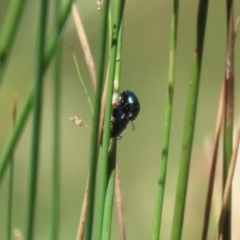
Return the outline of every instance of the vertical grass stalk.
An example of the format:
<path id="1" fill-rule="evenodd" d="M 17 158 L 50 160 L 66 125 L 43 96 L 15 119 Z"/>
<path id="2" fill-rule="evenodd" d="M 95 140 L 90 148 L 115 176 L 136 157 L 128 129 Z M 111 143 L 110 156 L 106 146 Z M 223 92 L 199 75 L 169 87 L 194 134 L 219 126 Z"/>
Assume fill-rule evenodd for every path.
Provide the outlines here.
<path id="1" fill-rule="evenodd" d="M 120 25 L 118 40 L 117 46 L 116 61 L 115 67 L 114 84 L 114 93 L 118 94 L 119 93 L 120 83 L 121 66 L 121 60 L 122 44 L 123 27 L 123 18 Z"/>
<path id="2" fill-rule="evenodd" d="M 110 6 L 108 14 L 108 37 L 109 48 L 108 50 L 110 55 L 111 50 L 111 46 L 112 34 L 112 15 L 111 6 Z"/>
<path id="3" fill-rule="evenodd" d="M 30 240 L 33 238 L 33 234 L 35 215 L 35 211 L 37 188 L 38 166 L 39 158 L 40 132 L 41 128 L 42 96 L 43 86 L 44 64 L 44 51 L 45 39 L 47 14 L 48 0 L 41 0 L 39 12 L 40 13 L 39 20 L 38 32 L 37 45 L 36 63 L 35 78 L 34 87 L 33 110 L 34 110 L 33 115 L 33 125 L 31 153 L 30 166 L 30 174 L 28 182 L 28 198 L 27 211 L 26 228 L 26 232 L 25 239 Z"/>
<path id="4" fill-rule="evenodd" d="M 124 0 L 116 0 L 115 3 L 112 32 L 111 46 L 109 72 L 109 77 L 107 90 L 106 111 L 105 109 L 104 126 L 103 139 L 102 150 L 102 154 L 101 161 L 99 166 L 100 170 L 99 175 L 99 196 L 97 206 L 96 229 L 96 239 L 101 239 L 102 233 L 102 226 L 104 211 L 104 207 L 106 194 L 108 175 L 107 173 L 108 169 L 108 153 L 110 133 L 110 127 L 112 108 L 112 100 L 114 81 L 116 61 L 117 51 L 117 46 L 119 34 L 119 31 L 121 23 L 124 6 Z"/>
<path id="5" fill-rule="evenodd" d="M 176 56 L 177 38 L 178 18 L 179 2 L 178 0 L 174 0 L 173 5 L 173 11 L 171 31 L 170 53 L 169 76 L 169 82 L 168 87 L 166 107 L 165 114 L 164 128 L 163 139 L 163 145 L 162 149 L 160 165 L 159 170 L 159 176 L 157 188 L 157 193 L 155 205 L 154 218 L 152 237 L 152 240 L 158 240 L 160 236 L 161 222 L 163 205 L 165 185 L 167 170 L 167 166 L 169 147 L 171 127 L 172 114 L 173 102 L 174 84 L 175 68 Z"/>
<path id="6" fill-rule="evenodd" d="M 122 240 L 126 240 L 126 232 L 124 218 L 123 200 L 122 199 L 121 186 L 119 170 L 118 166 L 116 170 L 115 188 L 115 198 L 117 209 L 118 227 L 119 235 L 119 239 Z"/>
<path id="7" fill-rule="evenodd" d="M 18 26 L 20 22 L 20 19 L 26 0 L 11 0 L 9 6 L 0 34 L 0 88 L 1 86 L 3 74 L 10 52 L 12 45 L 16 35 Z"/>
<path id="8" fill-rule="evenodd" d="M 27 120 L 32 106 L 33 96 L 33 86 L 31 86 L 27 95 L 26 100 L 25 100 L 22 108 L 19 112 L 19 118 L 17 118 L 16 123 L 14 126 L 13 130 L 6 141 L 5 145 L 4 145 L 0 154 L 0 185 L 1 183 L 3 178 L 9 162 L 9 157 L 13 149 L 15 148 L 18 141 L 20 137 L 24 127 Z M 44 50 L 44 71 L 45 71 L 49 64 L 51 59 L 52 59 L 55 49 L 57 40 L 62 30 L 64 23 L 65 23 L 70 10 L 71 6 L 73 0 L 68 0 L 64 5 L 64 6 L 60 8 L 58 16 L 59 16 L 58 21 L 58 26 L 51 35 L 50 38 L 47 43 Z"/>
<path id="9" fill-rule="evenodd" d="M 54 69 L 53 98 L 53 147 L 52 178 L 52 187 L 51 194 L 52 192 L 51 219 L 51 230 L 50 239 L 54 239 L 57 240 L 59 235 L 60 202 L 60 144 L 60 135 L 61 101 L 61 72 L 62 54 L 61 50 L 62 42 L 60 36 L 56 44 L 57 44 Z M 58 21 L 58 15 L 59 7 L 61 0 L 55 0 L 55 27 L 57 27 Z"/>
<path id="10" fill-rule="evenodd" d="M 104 206 L 104 210 L 102 228 L 102 235 L 101 239 L 106 240 L 110 239 L 111 233 L 112 214 L 113 204 L 115 184 L 116 168 L 116 159 L 117 143 L 116 139 L 113 139 L 110 144 L 108 155 L 107 170 L 107 186 Z M 121 68 L 121 60 L 122 38 L 122 22 L 124 21 L 121 21 L 118 37 L 117 46 L 116 59 L 114 75 L 114 88 L 113 90 L 116 95 L 118 95 L 119 89 L 120 70 Z"/>
<path id="11" fill-rule="evenodd" d="M 102 227 L 102 235 L 101 240 L 110 240 L 111 233 L 112 215 L 113 204 L 114 194 L 115 179 L 116 173 L 116 150 L 117 152 L 116 138 L 115 138 L 110 145 L 110 148 L 108 162 L 108 178 L 107 183 L 108 181 L 105 199 L 104 209 L 104 213 Z"/>
<path id="12" fill-rule="evenodd" d="M 9 176 L 9 185 L 8 202 L 8 210 L 7 227 L 7 239 L 10 240 L 12 239 L 12 220 L 13 214 L 12 216 L 13 208 L 13 194 L 14 176 L 14 153 L 12 153 L 10 161 Z"/>
<path id="13" fill-rule="evenodd" d="M 11 158 L 10 161 L 9 178 L 9 192 L 8 209 L 8 218 L 7 235 L 7 239 L 10 240 L 12 239 L 12 221 L 13 203 L 13 196 L 14 178 L 14 153 L 13 151 L 10 157 Z M 16 120 L 17 110 L 17 102 L 16 97 L 15 95 L 13 106 L 12 116 L 13 120 L 13 127 L 14 125 Z"/>
<path id="14" fill-rule="evenodd" d="M 196 115 L 198 94 L 199 88 L 200 78 L 202 59 L 204 40 L 206 24 L 207 16 L 208 4 L 208 0 L 199 0 L 198 16 L 197 23 L 197 27 L 196 46 L 195 50 L 190 82 L 186 111 L 184 129 L 182 144 L 180 163 L 176 196 L 175 200 L 175 204 L 171 236 L 171 240 L 179 240 L 181 239 L 183 224 L 185 205 L 187 189 L 189 171 L 191 155 L 192 147 L 194 132 L 194 128 Z"/>
<path id="15" fill-rule="evenodd" d="M 59 224 L 60 196 L 60 152 L 61 146 L 60 148 L 61 138 L 60 134 L 61 104 L 61 78 L 60 74 L 61 70 L 61 48 L 60 50 L 61 43 L 59 42 L 58 50 L 56 54 L 55 65 L 54 88 L 54 92 L 53 94 L 54 98 L 53 121 L 53 154 L 52 177 L 52 209 L 51 218 L 52 216 L 51 223 L 51 239 L 58 239 L 59 228 Z"/>
<path id="16" fill-rule="evenodd" d="M 104 79 L 105 61 L 106 51 L 107 29 L 107 23 L 109 4 L 110 0 L 106 0 L 103 4 L 103 16 L 100 33 L 101 34 L 100 47 L 100 55 L 98 65 L 97 77 L 96 96 L 94 103 L 93 125 L 93 129 L 91 138 L 90 161 L 89 184 L 89 189 L 87 207 L 87 216 L 84 237 L 85 240 L 91 240 L 92 236 L 93 223 L 94 209 L 95 189 L 96 184 L 95 186 L 97 168 L 98 148 L 99 148 L 98 143 L 99 125 L 101 105 L 102 88 Z"/>

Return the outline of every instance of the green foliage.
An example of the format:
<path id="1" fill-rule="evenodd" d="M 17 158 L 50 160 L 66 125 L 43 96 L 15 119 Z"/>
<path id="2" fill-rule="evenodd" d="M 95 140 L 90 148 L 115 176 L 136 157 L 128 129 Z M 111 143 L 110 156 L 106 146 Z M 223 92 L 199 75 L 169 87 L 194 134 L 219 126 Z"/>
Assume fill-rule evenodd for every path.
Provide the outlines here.
<path id="1" fill-rule="evenodd" d="M 30 144 L 30 159 L 27 183 L 27 189 L 21 190 L 21 194 L 26 202 L 27 215 L 22 217 L 25 221 L 16 220 L 25 223 L 24 239 L 47 239 L 41 233 L 41 228 L 36 223 L 40 214 L 51 220 L 46 220 L 48 239 L 66 239 L 65 235 L 74 235 L 77 230 L 76 218 L 78 218 L 81 198 L 86 174 L 89 178 L 86 194 L 87 206 L 82 212 L 79 226 L 84 230 L 84 239 L 109 240 L 117 235 L 113 226 L 115 215 L 113 209 L 115 193 L 116 164 L 126 164 L 122 181 L 125 189 L 129 187 L 129 192 L 124 192 L 124 198 L 129 195 L 136 198 L 136 202 L 132 200 L 130 206 L 126 207 L 127 211 L 126 223 L 130 238 L 148 239 L 150 223 L 153 218 L 152 240 L 166 239 L 166 231 L 172 240 L 183 239 L 184 221 L 190 221 L 185 209 L 193 209 L 186 203 L 188 188 L 193 183 L 189 180 L 190 168 L 193 157 L 193 142 L 196 136 L 195 125 L 197 121 L 198 97 L 201 93 L 205 94 L 208 90 L 200 91 L 202 65 L 206 62 L 206 67 L 212 64 L 205 55 L 206 47 L 204 43 L 207 22 L 208 0 L 199 0 L 195 19 L 197 24 L 194 29 L 196 36 L 195 48 L 186 102 L 183 93 L 179 102 L 178 87 L 185 90 L 186 84 L 177 74 L 182 75 L 189 44 L 184 42 L 184 51 L 177 57 L 181 43 L 181 34 L 187 37 L 185 30 L 177 23 L 180 15 L 184 21 L 190 17 L 179 9 L 180 0 L 173 0 L 171 31 L 170 39 L 163 33 L 159 42 L 159 32 L 165 28 L 160 24 L 168 17 L 169 11 L 162 15 L 155 9 L 140 11 L 148 16 L 153 15 L 154 21 L 158 22 L 157 29 L 145 18 L 144 24 L 148 24 L 148 33 L 143 32 L 143 25 L 138 29 L 130 26 L 139 21 L 138 15 L 142 6 L 134 10 L 134 16 L 125 10 L 125 0 L 99 1 L 100 11 L 89 13 L 83 8 L 79 10 L 84 24 L 91 27 L 86 29 L 86 36 L 90 39 L 89 43 L 94 54 L 93 59 L 98 58 L 96 81 L 92 86 L 95 97 L 91 97 L 88 80 L 89 76 L 86 72 L 83 58 L 77 62 L 78 46 L 74 45 L 74 58 L 78 77 L 85 93 L 74 95 L 74 88 L 82 90 L 73 79 L 74 72 L 73 67 L 68 68 L 62 63 L 70 54 L 71 41 L 75 32 L 67 28 L 63 43 L 61 37 L 62 32 L 70 12 L 73 0 L 66 0 L 62 5 L 59 0 L 55 1 L 53 15 L 47 0 L 40 0 L 37 7 L 38 24 L 34 32 L 34 47 L 36 51 L 32 60 L 35 66 L 33 81 L 23 103 L 20 104 L 19 113 L 9 135 L 3 142 L 0 154 L 0 190 L 4 192 L 6 173 L 10 169 L 8 217 L 5 227 L 8 239 L 12 237 L 15 212 L 14 202 L 22 202 L 13 195 L 19 192 L 14 185 L 19 174 L 24 175 L 17 167 L 19 154 L 18 144 L 22 135 L 29 131 L 24 129 L 32 111 L 32 124 Z M 229 0 L 227 4 L 227 62 L 225 78 L 226 82 L 223 151 L 223 190 L 225 186 L 233 153 L 234 91 L 234 45 L 236 34 L 234 29 L 233 2 Z M 134 88 L 139 90 L 141 102 L 141 118 L 137 130 L 130 138 L 124 131 L 124 140 L 110 139 L 113 103 L 112 98 L 119 93 L 120 79 L 122 88 Z M 17 30 L 22 29 L 21 20 L 28 3 L 23 0 L 11 0 L 0 30 L 0 94 L 9 94 L 3 77 L 10 75 L 15 69 L 7 69 L 14 46 L 18 51 Z M 85 105 L 78 103 L 87 98 L 92 114 L 92 130 L 85 135 L 83 130 L 74 125 L 74 132 L 79 139 L 74 139 L 67 120 L 72 111 L 78 111 L 86 118 Z M 224 239 L 231 239 L 231 199 L 230 197 L 223 231 L 219 230 Z M 173 215 L 169 217 L 173 228 L 165 228 L 164 209 L 169 213 L 169 203 L 165 206 L 166 199 L 173 201 L 172 194 L 175 199 Z M 44 76 L 53 58 L 54 73 L 51 90 L 48 83 L 44 87 Z M 158 120 L 162 112 L 161 90 L 162 86 L 166 87 L 166 100 L 164 122 Z M 118 223 L 122 236 L 126 235 L 122 207 L 118 205 L 122 212 L 118 213 Z M 39 164 L 46 159 L 47 151 L 51 152 L 51 172 L 45 171 L 45 165 Z M 193 188 L 204 194 L 208 169 L 200 179 L 205 182 Z M 216 220 L 209 225 L 210 233 L 206 230 L 204 239 L 215 234 Z M 164 80 L 162 73 L 166 68 L 168 61 L 168 84 L 159 86 Z M 151 193 L 151 184 L 156 192 L 155 207 L 153 215 L 150 206 L 154 197 Z M 154 147 L 157 153 L 161 148 L 160 160 L 157 169 L 154 152 Z M 46 116 L 53 119 L 51 126 L 41 125 Z M 48 132 L 52 133 L 45 138 L 44 151 L 41 151 L 41 137 Z M 176 194 L 174 184 L 168 189 L 168 177 L 177 182 Z M 52 105 L 51 114 L 43 114 L 44 106 Z M 181 153 L 170 145 L 176 140 L 181 147 Z M 202 219 L 202 209 L 198 209 L 194 206 L 198 219 Z M 165 47 L 170 45 L 169 62 L 166 58 Z M 158 57 L 163 56 L 160 68 L 153 53 Z M 44 202 L 37 210 L 38 198 L 44 198 Z M 185 112 L 185 122 L 182 128 L 181 120 L 182 112 Z M 179 162 L 178 180 L 174 179 L 176 168 Z M 152 33 L 151 37 L 143 44 L 141 39 Z M 49 28 L 52 14 L 54 18 L 53 29 Z M 87 23 L 94 18 L 94 28 Z M 41 192 L 47 189 L 50 199 Z M 135 51 L 138 45 L 143 46 L 140 52 Z M 192 224 L 185 229 L 188 234 L 191 230 Z M 68 43 L 69 49 L 64 49 L 64 41 Z M 44 210 L 49 201 L 50 211 Z M 202 220 L 195 225 L 201 229 Z M 149 61 L 147 55 L 154 48 Z M 147 232 L 147 236 L 139 236 L 143 231 Z M 99 28 L 97 37 L 92 32 Z M 134 217 L 134 224 L 131 224 L 131 213 Z M 159 148 L 158 141 L 162 137 L 162 144 Z M 135 223 L 137 227 L 136 233 L 132 230 Z M 188 24 L 186 29 L 190 28 L 191 21 L 187 20 Z M 64 215 L 60 214 L 61 207 L 65 211 Z M 127 25 L 123 32 L 123 20 Z M 5 204 L 1 200 L 0 211 Z M 158 71 L 152 70 L 155 63 Z M 149 212 L 150 221 L 145 220 Z M 49 94 L 53 103 L 49 104 Z M 155 17 L 161 15 L 161 21 Z M 192 30 L 187 30 L 188 34 L 192 34 Z M 183 133 L 179 134 L 179 129 L 183 129 Z M 136 210 L 139 204 L 142 210 Z M 208 209 L 208 218 L 212 209 Z M 194 236 L 199 238 L 197 230 Z M 49 148 L 48 139 L 52 140 Z M 23 226 L 18 227 L 23 233 Z M 6 119 L 3 113 L 0 118 Z M 76 155 L 73 149 L 79 150 Z M 190 9 L 192 2 L 187 4 Z M 198 195 L 198 200 L 204 202 Z M 69 75 L 65 78 L 66 70 Z M 61 200 L 69 197 L 68 201 Z M 207 87 L 211 87 L 210 80 Z M 141 213 L 142 220 L 138 219 Z M 146 134 L 141 136 L 138 132 Z M 91 140 L 87 141 L 90 134 Z M 70 95 L 71 101 L 67 100 Z"/>

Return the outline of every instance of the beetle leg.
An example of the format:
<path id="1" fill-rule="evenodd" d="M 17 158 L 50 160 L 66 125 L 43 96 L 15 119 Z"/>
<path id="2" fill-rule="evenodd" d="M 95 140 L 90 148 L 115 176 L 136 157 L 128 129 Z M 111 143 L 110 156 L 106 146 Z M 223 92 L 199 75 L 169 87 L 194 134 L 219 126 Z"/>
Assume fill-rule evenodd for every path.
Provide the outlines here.
<path id="1" fill-rule="evenodd" d="M 133 129 L 131 130 L 135 130 L 135 127 L 132 121 L 130 121 L 132 125 Z"/>

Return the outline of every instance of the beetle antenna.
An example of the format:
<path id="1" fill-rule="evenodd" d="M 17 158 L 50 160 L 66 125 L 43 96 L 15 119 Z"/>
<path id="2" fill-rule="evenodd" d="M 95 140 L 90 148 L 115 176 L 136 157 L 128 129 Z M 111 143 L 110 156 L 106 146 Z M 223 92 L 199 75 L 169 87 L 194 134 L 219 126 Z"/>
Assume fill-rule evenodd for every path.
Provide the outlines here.
<path id="1" fill-rule="evenodd" d="M 133 129 L 131 130 L 135 130 L 135 127 L 132 121 L 131 122 Z"/>

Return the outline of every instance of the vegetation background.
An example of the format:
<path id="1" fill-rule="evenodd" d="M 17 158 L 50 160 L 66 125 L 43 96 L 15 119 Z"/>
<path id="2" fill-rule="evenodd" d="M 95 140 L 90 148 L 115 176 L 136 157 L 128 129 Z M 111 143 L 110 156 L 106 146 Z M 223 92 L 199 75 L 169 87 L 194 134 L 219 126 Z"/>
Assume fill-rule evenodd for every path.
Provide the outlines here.
<path id="1" fill-rule="evenodd" d="M 121 90 L 129 89 L 138 95 L 141 105 L 141 111 L 135 123 L 136 130 L 132 131 L 130 126 L 124 131 L 122 140 L 118 142 L 117 158 L 121 177 L 127 238 L 133 240 L 143 240 L 150 239 L 153 221 L 153 217 L 159 161 L 161 154 L 161 147 L 167 87 L 169 56 L 169 44 L 172 9 L 171 1 L 134 0 L 126 1 L 124 19 Z M 74 114 L 87 123 L 91 123 L 91 113 L 83 89 L 79 83 L 71 51 L 71 44 L 77 56 L 83 77 L 93 98 L 88 73 L 72 18 L 70 15 L 63 32 L 63 58 L 62 71 L 63 77 L 61 127 L 61 199 L 60 240 L 75 239 L 88 171 L 90 131 L 72 124 L 68 117 Z M 225 70 L 226 40 L 226 20 L 225 1 L 211 0 L 209 4 L 203 59 L 198 107 L 191 166 L 183 235 L 182 239 L 200 239 L 201 234 L 209 168 L 209 157 L 212 147 L 220 90 Z M 180 2 L 177 60 L 173 116 L 168 171 L 163 216 L 162 239 L 170 239 L 179 163 L 186 102 L 195 41 L 195 32 L 198 1 L 184 1 Z M 12 127 L 12 110 L 14 95 L 18 95 L 18 105 L 21 107 L 32 81 L 35 65 L 36 42 L 39 1 L 33 0 L 26 3 L 0 93 L 0 150 Z M 50 189 L 52 148 L 52 115 L 53 107 L 52 96 L 53 72 L 50 67 L 45 76 L 43 117 L 41 137 L 41 152 L 37 210 L 37 219 L 35 227 L 35 240 L 48 240 L 50 229 Z M 26 210 L 26 188 L 29 166 L 31 130 L 31 117 L 15 152 L 15 166 L 13 220 L 14 228 L 24 229 Z M 101 14 L 95 1 L 77 1 L 78 7 L 95 61 L 98 59 L 99 47 L 99 37 Z M 235 53 L 235 119 L 239 117 L 240 87 L 240 37 L 237 35 Z M 5 239 L 6 226 L 8 182 L 7 177 L 0 189 L 0 240 Z M 219 216 L 220 202 L 218 198 L 214 203 L 209 239 L 212 239 L 216 231 L 216 222 Z M 0 0 L 0 29 L 4 18 L 9 2 Z M 240 178 L 240 170 L 238 170 L 237 182 L 238 193 L 234 192 L 233 201 L 238 201 L 240 196 L 239 186 Z M 240 239 L 240 228 L 234 225 L 234 239 Z M 234 204 L 233 217 L 238 217 L 240 222 L 240 209 Z M 240 15 L 240 1 L 235 1 L 235 16 Z M 48 21 L 49 34 L 53 25 L 53 17 L 50 13 Z M 112 239 L 117 239 L 116 221 L 113 225 Z M 220 198 L 221 181 L 220 179 L 216 193 Z"/>

